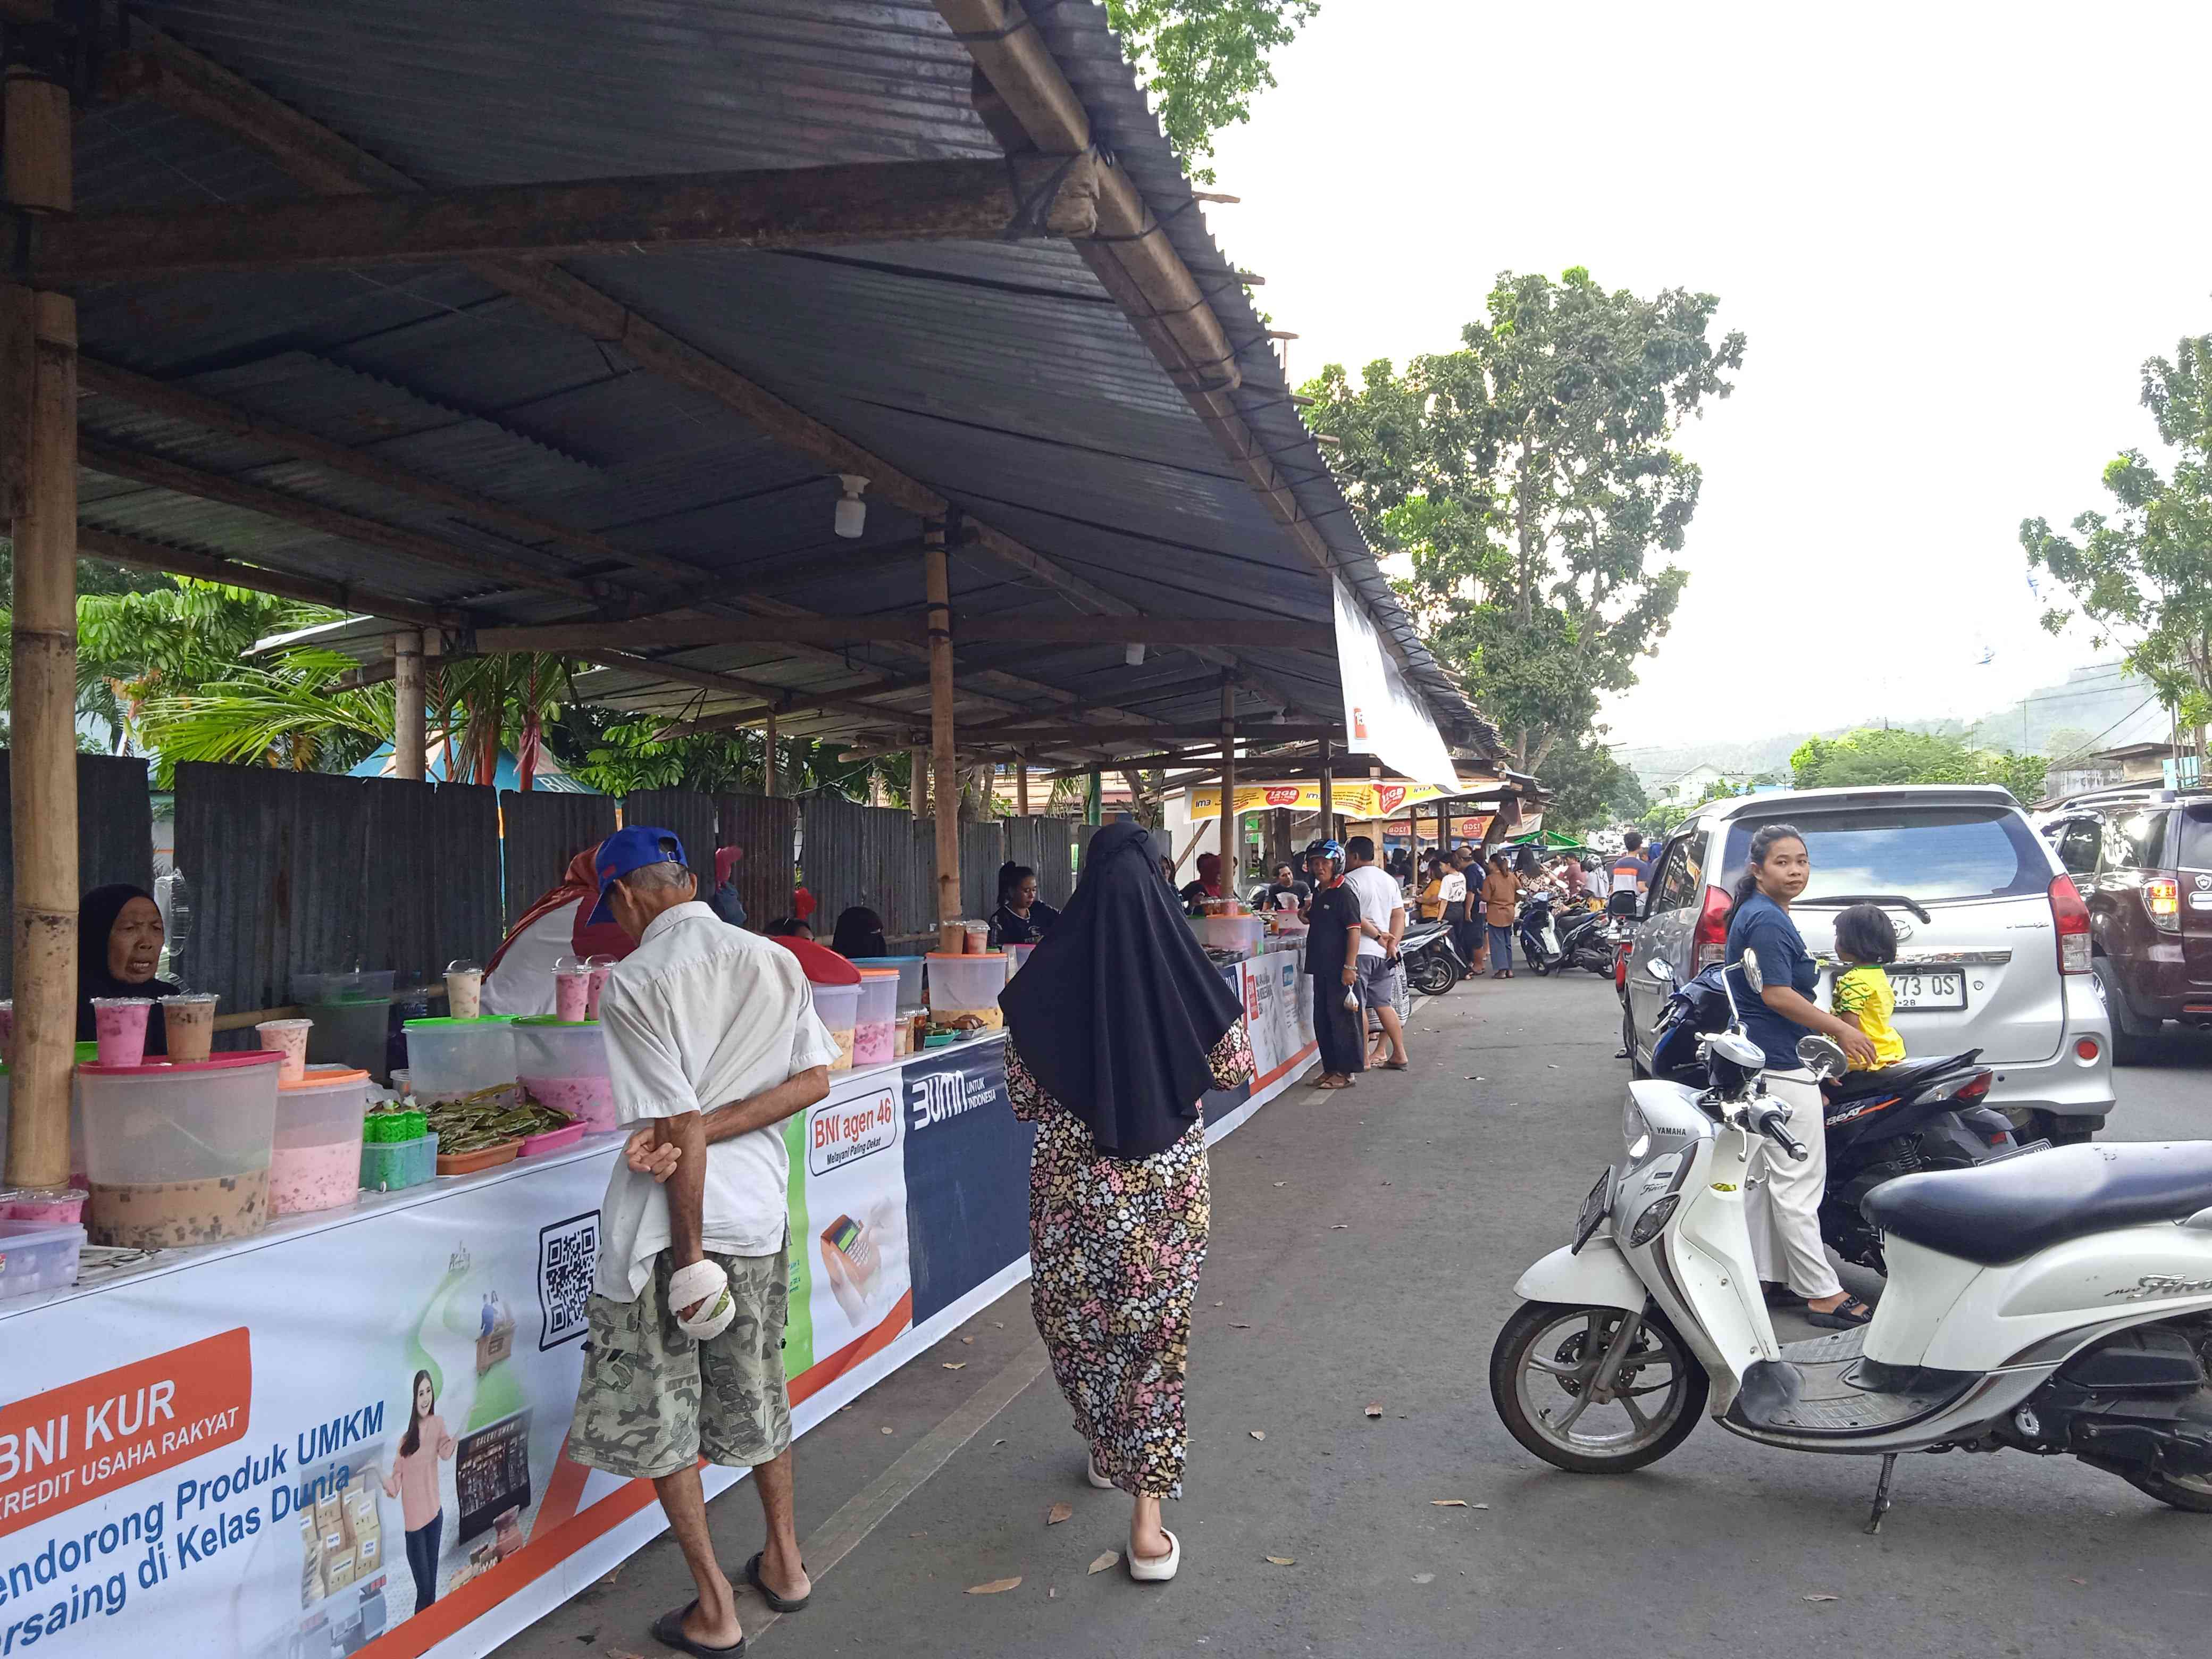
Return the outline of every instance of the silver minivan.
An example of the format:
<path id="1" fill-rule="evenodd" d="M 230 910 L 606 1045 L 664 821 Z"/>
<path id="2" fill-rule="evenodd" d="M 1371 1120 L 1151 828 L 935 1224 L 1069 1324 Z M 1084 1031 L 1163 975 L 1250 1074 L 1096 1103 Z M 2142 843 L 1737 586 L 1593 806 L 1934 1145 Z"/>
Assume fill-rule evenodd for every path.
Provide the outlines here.
<path id="1" fill-rule="evenodd" d="M 1978 1048 L 1996 1074 L 1986 1103 L 2006 1110 L 2021 1129 L 2061 1142 L 2082 1140 L 2102 1127 L 2113 1103 L 2108 1018 L 2092 971 L 2088 909 L 2052 850 L 2008 793 L 1992 785 L 1908 785 L 1768 793 L 1706 803 L 1666 839 L 1637 925 L 1626 978 L 1623 1044 L 1638 1076 L 1649 1066 L 1653 1028 L 1668 991 L 1647 964 L 1662 961 L 1680 980 L 1723 958 L 1733 883 L 1745 868 L 1752 835 L 1762 823 L 1790 823 L 1803 835 L 1812 861 L 1811 882 L 1790 914 L 1823 970 L 1822 1002 L 1834 970 L 1833 918 L 1848 903 L 1877 902 L 1897 927 L 1900 956 L 1888 971 L 1896 998 L 1895 1024 L 1913 1058 Z"/>

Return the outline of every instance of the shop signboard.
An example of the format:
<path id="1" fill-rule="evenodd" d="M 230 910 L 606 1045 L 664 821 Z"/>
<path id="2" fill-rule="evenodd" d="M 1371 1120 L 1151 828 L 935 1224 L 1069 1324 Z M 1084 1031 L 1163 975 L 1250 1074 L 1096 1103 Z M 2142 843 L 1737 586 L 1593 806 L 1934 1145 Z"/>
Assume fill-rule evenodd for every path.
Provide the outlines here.
<path id="1" fill-rule="evenodd" d="M 1456 775 L 1449 752 L 1427 708 L 1413 692 L 1386 649 L 1378 632 L 1340 580 L 1334 583 L 1335 642 L 1350 750 L 1377 756 L 1407 778 L 1431 785 L 1455 786 Z"/>
<path id="2" fill-rule="evenodd" d="M 1358 820 L 1384 817 L 1455 792 L 1432 785 L 1397 780 L 1341 780 L 1333 784 L 1331 808 L 1340 817 Z M 1322 807 L 1318 781 L 1239 784 L 1235 793 L 1236 811 L 1240 815 L 1285 808 L 1298 814 L 1316 814 Z M 1189 823 L 1218 819 L 1222 793 L 1218 785 L 1193 787 L 1188 797 Z"/>

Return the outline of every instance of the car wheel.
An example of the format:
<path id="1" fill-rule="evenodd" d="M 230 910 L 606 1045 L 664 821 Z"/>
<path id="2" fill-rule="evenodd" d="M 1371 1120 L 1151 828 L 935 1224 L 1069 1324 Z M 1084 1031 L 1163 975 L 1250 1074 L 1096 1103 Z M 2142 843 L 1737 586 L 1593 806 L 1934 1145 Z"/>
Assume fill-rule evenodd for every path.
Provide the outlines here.
<path id="1" fill-rule="evenodd" d="M 2128 1005 L 2112 957 L 2100 956 L 2093 958 L 2093 976 L 2108 1016 L 2111 1035 L 2111 1058 L 2115 1066 L 2142 1064 L 2148 1057 L 2151 1030 L 2136 1020 Z"/>

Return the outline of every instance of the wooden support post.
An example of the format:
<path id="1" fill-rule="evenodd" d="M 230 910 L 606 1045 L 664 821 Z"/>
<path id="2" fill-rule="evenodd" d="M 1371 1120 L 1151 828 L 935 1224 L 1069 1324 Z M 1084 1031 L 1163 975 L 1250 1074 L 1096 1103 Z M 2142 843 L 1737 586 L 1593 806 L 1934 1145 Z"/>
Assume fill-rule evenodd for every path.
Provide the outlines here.
<path id="1" fill-rule="evenodd" d="M 427 775 L 427 720 L 422 634 L 410 629 L 394 635 L 394 774 L 399 778 L 422 781 Z"/>
<path id="2" fill-rule="evenodd" d="M 1086 799 L 1086 822 L 1092 826 L 1100 825 L 1103 818 L 1103 769 L 1095 764 L 1090 769 L 1088 781 Z"/>
<path id="3" fill-rule="evenodd" d="M 930 677 L 933 786 L 940 949 L 950 951 L 962 948 L 951 937 L 951 925 L 960 919 L 962 908 L 958 814 L 960 793 L 954 720 L 954 669 L 951 623 L 949 559 L 945 524 L 941 519 L 927 522 L 922 537 Z"/>
<path id="4" fill-rule="evenodd" d="M 930 750 L 916 744 L 909 749 L 909 808 L 916 823 L 929 817 L 929 787 Z"/>
<path id="5" fill-rule="evenodd" d="M 772 708 L 767 713 L 763 724 L 763 793 L 765 797 L 775 798 L 779 794 L 778 722 L 775 711 Z"/>
<path id="6" fill-rule="evenodd" d="M 1333 801 L 1333 779 L 1330 768 L 1331 744 L 1327 738 L 1322 738 L 1320 749 L 1319 803 L 1322 828 L 1321 839 L 1336 839 Z"/>
<path id="7" fill-rule="evenodd" d="M 1025 759 L 1018 757 L 1015 763 L 1016 777 L 1017 803 L 1019 816 L 1025 817 L 1030 815 L 1028 765 Z"/>
<path id="8" fill-rule="evenodd" d="M 1237 831 L 1238 820 L 1235 803 L 1237 773 L 1235 749 L 1235 688 L 1225 681 L 1220 691 L 1220 738 L 1224 757 L 1221 802 L 1219 851 L 1223 897 L 1232 897 L 1242 884 L 1242 872 Z"/>
<path id="9" fill-rule="evenodd" d="M 1 481 L 10 501 L 14 567 L 10 778 L 12 783 L 14 1024 L 6 1182 L 27 1188 L 64 1185 L 70 1173 L 69 1117 L 77 981 L 79 878 L 76 738 L 76 310 L 70 296 L 0 289 L 0 328 L 10 336 L 0 353 L 8 372 L 0 422 L 22 422 L 21 441 L 7 450 L 21 477 Z M 67 89 L 14 66 L 0 86 L 4 111 L 4 194 L 11 206 L 34 213 L 65 214 L 72 208 L 71 119 Z"/>

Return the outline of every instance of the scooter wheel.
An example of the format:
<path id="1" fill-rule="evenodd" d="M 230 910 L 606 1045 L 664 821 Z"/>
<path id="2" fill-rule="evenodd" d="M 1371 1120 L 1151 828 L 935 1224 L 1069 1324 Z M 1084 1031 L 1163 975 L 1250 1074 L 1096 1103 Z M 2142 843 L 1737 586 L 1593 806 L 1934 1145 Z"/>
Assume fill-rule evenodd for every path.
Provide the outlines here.
<path id="1" fill-rule="evenodd" d="M 2152 1497 L 2175 1508 L 2202 1514 L 2212 1514 L 2212 1478 L 2193 1475 L 2177 1476 L 2154 1472 L 2124 1474 L 2129 1483 Z"/>
<path id="2" fill-rule="evenodd" d="M 1448 992 L 1455 986 L 1458 976 L 1449 961 L 1431 953 L 1413 965 L 1407 977 L 1413 988 L 1428 996 L 1439 996 Z"/>
<path id="3" fill-rule="evenodd" d="M 1710 1389 L 1705 1371 L 1670 1324 L 1652 1309 L 1632 1314 L 1617 1308 L 1528 1302 L 1508 1321 L 1493 1346 L 1489 1377 L 1493 1404 L 1508 1431 L 1527 1449 L 1560 1469 L 1579 1473 L 1627 1473 L 1667 1455 L 1690 1434 L 1706 1409 Z M 1593 1385 L 1612 1344 L 1632 1319 L 1629 1357 L 1605 1401 L 1593 1398 Z"/>

